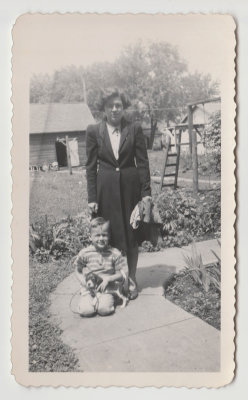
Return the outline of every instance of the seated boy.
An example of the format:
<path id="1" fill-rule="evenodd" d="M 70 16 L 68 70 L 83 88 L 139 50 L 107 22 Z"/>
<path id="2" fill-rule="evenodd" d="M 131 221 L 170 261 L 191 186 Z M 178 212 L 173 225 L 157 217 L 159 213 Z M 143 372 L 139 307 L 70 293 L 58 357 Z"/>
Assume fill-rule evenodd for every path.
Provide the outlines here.
<path id="1" fill-rule="evenodd" d="M 109 241 L 110 229 L 109 222 L 100 217 L 99 217 L 92 220 L 90 226 L 90 232 L 92 244 L 80 251 L 74 263 L 76 274 L 82 285 L 81 296 L 78 306 L 78 310 L 81 316 L 88 317 L 92 316 L 97 313 L 100 315 L 111 315 L 115 310 L 114 299 L 113 295 L 105 292 L 106 289 L 110 282 L 119 281 L 126 281 L 128 268 L 126 258 L 122 256 L 120 251 L 109 246 Z M 102 281 L 98 287 L 96 296 L 93 296 L 89 289 L 87 288 L 85 278 L 91 271 L 102 279 Z"/>

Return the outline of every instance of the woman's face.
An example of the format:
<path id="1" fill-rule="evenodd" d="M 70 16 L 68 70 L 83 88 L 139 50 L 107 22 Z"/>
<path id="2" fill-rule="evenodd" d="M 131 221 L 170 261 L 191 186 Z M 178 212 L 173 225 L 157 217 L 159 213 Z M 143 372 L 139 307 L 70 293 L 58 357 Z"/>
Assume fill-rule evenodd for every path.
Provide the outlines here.
<path id="1" fill-rule="evenodd" d="M 105 110 L 105 113 L 107 120 L 108 123 L 113 126 L 119 126 L 122 118 L 123 116 L 123 105 L 121 100 L 120 97 L 114 97 L 112 98 L 111 98 L 106 102 L 104 110 Z"/>

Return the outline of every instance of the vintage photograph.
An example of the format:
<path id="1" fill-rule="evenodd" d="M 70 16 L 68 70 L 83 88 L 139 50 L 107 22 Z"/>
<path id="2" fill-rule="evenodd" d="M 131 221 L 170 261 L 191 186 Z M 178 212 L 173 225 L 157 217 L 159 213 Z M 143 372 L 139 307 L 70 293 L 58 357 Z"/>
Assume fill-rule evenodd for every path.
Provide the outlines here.
<path id="1" fill-rule="evenodd" d="M 157 15 L 32 14 L 22 16 L 15 26 L 20 53 L 26 55 L 25 92 L 23 99 L 28 130 L 20 133 L 26 136 L 26 172 L 28 179 L 27 266 L 27 372 L 31 377 L 43 373 L 134 373 L 184 373 L 216 376 L 213 385 L 218 386 L 218 374 L 223 373 L 222 335 L 228 335 L 229 343 L 233 342 L 232 307 L 229 322 L 223 322 L 226 303 L 222 296 L 225 281 L 234 288 L 234 282 L 223 274 L 223 249 L 228 247 L 223 234 L 223 219 L 234 241 L 232 203 L 224 216 L 223 207 L 229 196 L 223 196 L 223 185 L 228 185 L 229 173 L 225 167 L 229 158 L 231 185 L 234 163 L 231 145 L 236 134 L 233 129 L 223 131 L 234 112 L 233 95 L 235 30 L 232 17 L 213 15 Z M 233 366 L 233 348 L 225 363 L 229 376 Z M 230 256 L 231 274 L 235 270 Z M 235 187 L 230 186 L 230 197 Z M 234 305 L 233 291 L 230 300 Z"/>

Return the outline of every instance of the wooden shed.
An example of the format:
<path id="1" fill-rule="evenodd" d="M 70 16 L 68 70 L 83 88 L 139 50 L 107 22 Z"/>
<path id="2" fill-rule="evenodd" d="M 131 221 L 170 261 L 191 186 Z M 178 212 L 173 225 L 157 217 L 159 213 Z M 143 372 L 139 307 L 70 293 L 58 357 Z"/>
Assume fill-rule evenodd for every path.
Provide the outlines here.
<path id="1" fill-rule="evenodd" d="M 72 157 L 72 166 L 84 165 L 86 160 L 85 141 L 85 136 L 87 125 L 95 123 L 94 119 L 88 106 L 84 103 L 72 103 L 68 104 L 60 103 L 50 103 L 48 104 L 30 104 L 30 155 L 29 166 L 40 166 L 44 164 L 50 164 L 54 162 L 58 162 L 59 166 L 67 166 L 67 151 L 65 143 L 66 136 L 68 136 L 70 146 L 70 153 Z"/>

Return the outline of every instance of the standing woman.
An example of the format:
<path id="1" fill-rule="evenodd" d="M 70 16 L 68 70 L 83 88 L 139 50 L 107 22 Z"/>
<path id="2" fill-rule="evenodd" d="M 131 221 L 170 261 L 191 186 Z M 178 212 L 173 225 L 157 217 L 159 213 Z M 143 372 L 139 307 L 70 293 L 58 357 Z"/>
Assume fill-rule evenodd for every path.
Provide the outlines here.
<path id="1" fill-rule="evenodd" d="M 124 111 L 130 104 L 125 95 L 117 89 L 102 93 L 99 105 L 99 110 L 104 112 L 105 120 L 95 125 L 89 125 L 86 134 L 86 152 L 87 156 L 86 169 L 88 196 L 88 203 L 91 213 L 110 221 L 111 233 L 110 245 L 126 252 L 129 272 L 129 299 L 135 299 L 138 295 L 138 291 L 136 279 L 136 273 L 138 258 L 138 246 L 144 239 L 141 230 L 142 226 L 135 231 L 130 224 L 130 217 L 133 210 L 140 200 L 150 202 L 151 198 L 150 177 L 149 164 L 144 137 L 141 126 L 137 123 L 131 123 L 125 120 L 123 116 Z"/>

